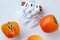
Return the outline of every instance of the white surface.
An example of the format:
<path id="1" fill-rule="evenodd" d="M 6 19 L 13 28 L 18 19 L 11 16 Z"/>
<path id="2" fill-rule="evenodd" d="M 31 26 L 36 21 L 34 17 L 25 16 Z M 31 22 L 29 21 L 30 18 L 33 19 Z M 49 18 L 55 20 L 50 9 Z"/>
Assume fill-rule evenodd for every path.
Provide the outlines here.
<path id="1" fill-rule="evenodd" d="M 56 32 L 52 33 L 44 33 L 39 26 L 40 25 L 36 26 L 38 27 L 32 28 L 28 25 L 28 26 L 23 25 L 23 24 L 20 17 L 21 17 L 21 15 L 19 15 L 23 13 L 19 10 L 23 10 L 20 8 L 20 1 L 22 0 L 0 0 L 0 40 L 27 40 L 27 38 L 29 35 L 38 34 L 36 35 L 41 35 L 43 38 L 43 40 L 60 40 L 60 27 L 59 28 Z M 45 11 L 45 13 L 50 14 L 56 15 L 55 16 L 60 26 L 60 1 L 60 0 L 37 0 L 36 2 L 41 5 L 42 5 Z M 6 22 L 14 20 L 18 22 L 20 26 L 21 30 L 21 31 L 19 35 L 20 36 L 15 37 L 17 38 L 9 39 L 6 37 L 5 36 L 2 32 L 1 29 L 1 25 Z M 26 0 L 24 0 L 24 1 L 25 1 Z M 28 1 L 29 1 L 30 0 L 28 0 Z M 22 13 L 20 13 L 20 12 L 21 12 Z"/>

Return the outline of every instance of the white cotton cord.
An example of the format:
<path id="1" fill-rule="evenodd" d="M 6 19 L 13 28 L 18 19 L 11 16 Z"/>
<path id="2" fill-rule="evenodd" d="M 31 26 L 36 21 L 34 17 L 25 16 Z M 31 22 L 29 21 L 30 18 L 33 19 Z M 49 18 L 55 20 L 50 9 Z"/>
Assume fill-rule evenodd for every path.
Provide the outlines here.
<path id="1" fill-rule="evenodd" d="M 22 15 L 24 19 L 23 18 L 24 22 L 23 20 L 24 25 L 29 25 L 27 24 L 31 25 L 32 29 L 33 28 L 38 25 L 40 20 L 43 16 L 43 11 L 40 11 L 39 9 L 39 5 L 35 2 L 37 1 L 31 0 L 33 1 L 28 0 L 30 1 L 26 2 L 24 6 L 22 6 L 22 11 L 23 15 Z"/>

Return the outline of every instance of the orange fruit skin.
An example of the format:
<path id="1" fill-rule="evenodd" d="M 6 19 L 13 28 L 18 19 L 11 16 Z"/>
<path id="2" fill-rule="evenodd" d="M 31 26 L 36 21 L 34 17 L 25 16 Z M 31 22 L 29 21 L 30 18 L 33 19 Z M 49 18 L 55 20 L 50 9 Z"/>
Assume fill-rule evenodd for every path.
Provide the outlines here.
<path id="1" fill-rule="evenodd" d="M 58 28 L 58 24 L 53 20 L 55 20 L 53 15 L 48 15 L 44 17 L 40 20 L 39 24 L 40 22 L 40 27 L 41 27 L 43 31 L 48 33 L 56 31 Z"/>
<path id="2" fill-rule="evenodd" d="M 38 35 L 32 35 L 28 37 L 28 40 L 42 40 L 42 37 Z"/>
<path id="3" fill-rule="evenodd" d="M 12 31 L 14 31 L 13 35 L 11 31 L 10 33 L 10 30 L 8 28 L 8 23 L 3 24 L 2 27 L 2 31 L 5 35 L 6 36 L 9 38 L 13 38 L 17 36 L 19 33 L 19 29 L 20 31 L 19 26 L 17 23 L 18 22 L 13 21 L 11 22 L 9 23 L 11 23 L 13 28 L 12 27 Z"/>

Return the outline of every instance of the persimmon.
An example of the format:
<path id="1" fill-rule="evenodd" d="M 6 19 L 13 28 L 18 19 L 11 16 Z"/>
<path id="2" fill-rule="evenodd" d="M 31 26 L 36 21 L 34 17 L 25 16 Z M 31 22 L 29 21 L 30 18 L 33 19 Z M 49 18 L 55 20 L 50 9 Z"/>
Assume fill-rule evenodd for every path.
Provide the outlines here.
<path id="1" fill-rule="evenodd" d="M 7 23 L 6 23 L 2 25 L 2 31 L 5 35 L 6 36 L 9 38 L 13 38 L 17 36 L 19 33 L 19 29 L 20 31 L 18 23 L 14 21 L 12 21 Z"/>
<path id="2" fill-rule="evenodd" d="M 29 36 L 27 40 L 42 40 L 42 37 L 38 35 L 33 35 Z"/>
<path id="3" fill-rule="evenodd" d="M 48 15 L 44 17 L 40 20 L 39 24 L 40 22 L 40 27 L 41 27 L 43 31 L 48 33 L 56 31 L 58 28 L 58 24 L 56 19 L 54 15 Z"/>

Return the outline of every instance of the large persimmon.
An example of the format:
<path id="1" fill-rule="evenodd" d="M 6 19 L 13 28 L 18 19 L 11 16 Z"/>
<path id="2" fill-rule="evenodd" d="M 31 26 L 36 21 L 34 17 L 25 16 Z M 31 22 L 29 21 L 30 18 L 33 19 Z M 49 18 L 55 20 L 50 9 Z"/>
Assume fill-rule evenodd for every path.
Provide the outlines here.
<path id="1" fill-rule="evenodd" d="M 58 24 L 56 19 L 54 15 L 48 15 L 44 17 L 40 20 L 40 22 L 39 23 L 41 28 L 42 28 L 43 31 L 48 33 L 56 31 L 58 28 Z"/>
<path id="2" fill-rule="evenodd" d="M 19 33 L 19 29 L 20 31 L 18 23 L 14 21 L 12 21 L 7 23 L 6 23 L 2 25 L 2 31 L 5 35 L 6 36 L 9 38 L 13 38 L 17 36 Z"/>

